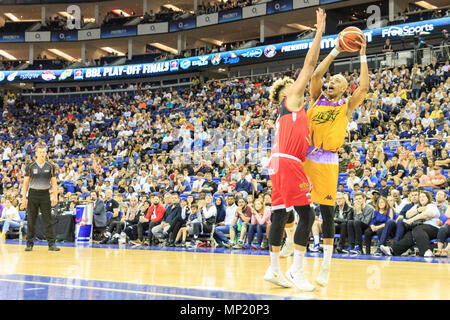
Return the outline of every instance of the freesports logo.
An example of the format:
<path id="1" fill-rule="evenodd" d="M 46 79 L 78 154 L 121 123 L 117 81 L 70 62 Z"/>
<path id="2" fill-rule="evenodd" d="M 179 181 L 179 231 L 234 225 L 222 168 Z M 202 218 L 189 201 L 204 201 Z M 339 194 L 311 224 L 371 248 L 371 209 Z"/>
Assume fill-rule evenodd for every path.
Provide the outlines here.
<path id="1" fill-rule="evenodd" d="M 434 28 L 433 24 L 424 24 L 426 25 L 410 26 L 408 25 L 401 27 L 392 26 L 388 28 L 382 30 L 382 37 L 391 37 L 400 36 L 413 35 L 417 33 L 424 32 L 430 32 L 434 30 Z"/>

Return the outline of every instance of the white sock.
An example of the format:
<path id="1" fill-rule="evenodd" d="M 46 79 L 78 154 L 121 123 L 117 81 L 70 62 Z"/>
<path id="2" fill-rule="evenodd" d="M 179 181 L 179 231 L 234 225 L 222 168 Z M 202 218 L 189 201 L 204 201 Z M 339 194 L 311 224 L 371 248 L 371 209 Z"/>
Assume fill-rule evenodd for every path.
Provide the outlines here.
<path id="1" fill-rule="evenodd" d="M 293 225 L 292 227 L 284 229 L 286 230 L 286 242 L 288 243 L 292 243 L 293 241 L 295 230 Z"/>
<path id="2" fill-rule="evenodd" d="M 320 236 L 319 235 L 315 235 L 313 236 L 314 240 L 314 244 L 317 245 L 320 243 Z"/>
<path id="3" fill-rule="evenodd" d="M 294 274 L 302 270 L 303 268 L 303 263 L 304 259 L 305 251 L 301 251 L 296 249 L 294 251 L 294 256 L 293 263 L 290 269 L 293 274 L 294 272 Z"/>
<path id="4" fill-rule="evenodd" d="M 324 253 L 324 257 L 323 259 L 322 266 L 328 266 L 330 265 L 333 251 L 333 245 L 324 245 L 323 247 Z"/>
<path id="5" fill-rule="evenodd" d="M 279 259 L 280 253 L 278 252 L 274 252 L 270 251 L 270 265 L 273 272 L 278 273 L 281 271 L 280 268 L 280 264 Z"/>

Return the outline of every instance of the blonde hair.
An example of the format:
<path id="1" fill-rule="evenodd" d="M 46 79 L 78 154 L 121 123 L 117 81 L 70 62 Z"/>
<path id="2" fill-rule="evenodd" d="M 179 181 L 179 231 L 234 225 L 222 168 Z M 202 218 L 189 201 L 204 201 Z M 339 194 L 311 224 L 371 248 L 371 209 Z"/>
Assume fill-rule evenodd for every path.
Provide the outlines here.
<path id="1" fill-rule="evenodd" d="M 280 103 L 282 98 L 280 95 L 281 91 L 284 89 L 288 86 L 293 84 L 294 80 L 288 77 L 278 79 L 275 83 L 274 82 L 270 89 L 270 98 L 269 96 L 270 101 L 277 103 Z"/>

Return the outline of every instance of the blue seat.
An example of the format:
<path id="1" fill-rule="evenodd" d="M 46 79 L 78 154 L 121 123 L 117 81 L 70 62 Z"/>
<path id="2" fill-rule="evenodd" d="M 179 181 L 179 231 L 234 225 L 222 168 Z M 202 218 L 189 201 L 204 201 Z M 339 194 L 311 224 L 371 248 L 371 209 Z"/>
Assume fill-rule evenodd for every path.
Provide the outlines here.
<path id="1" fill-rule="evenodd" d="M 18 211 L 18 213 L 20 217 L 21 220 L 24 220 L 26 215 L 26 211 Z"/>

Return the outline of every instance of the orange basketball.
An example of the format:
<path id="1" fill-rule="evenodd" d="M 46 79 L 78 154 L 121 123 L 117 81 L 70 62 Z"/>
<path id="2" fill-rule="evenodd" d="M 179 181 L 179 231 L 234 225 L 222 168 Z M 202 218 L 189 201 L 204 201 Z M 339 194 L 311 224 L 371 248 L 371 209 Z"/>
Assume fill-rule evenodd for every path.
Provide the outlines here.
<path id="1" fill-rule="evenodd" d="M 338 37 L 339 41 L 340 48 L 345 51 L 350 52 L 355 52 L 361 49 L 360 45 L 356 42 L 361 42 L 364 37 L 363 33 L 359 28 L 355 27 L 347 27 L 339 33 Z"/>

